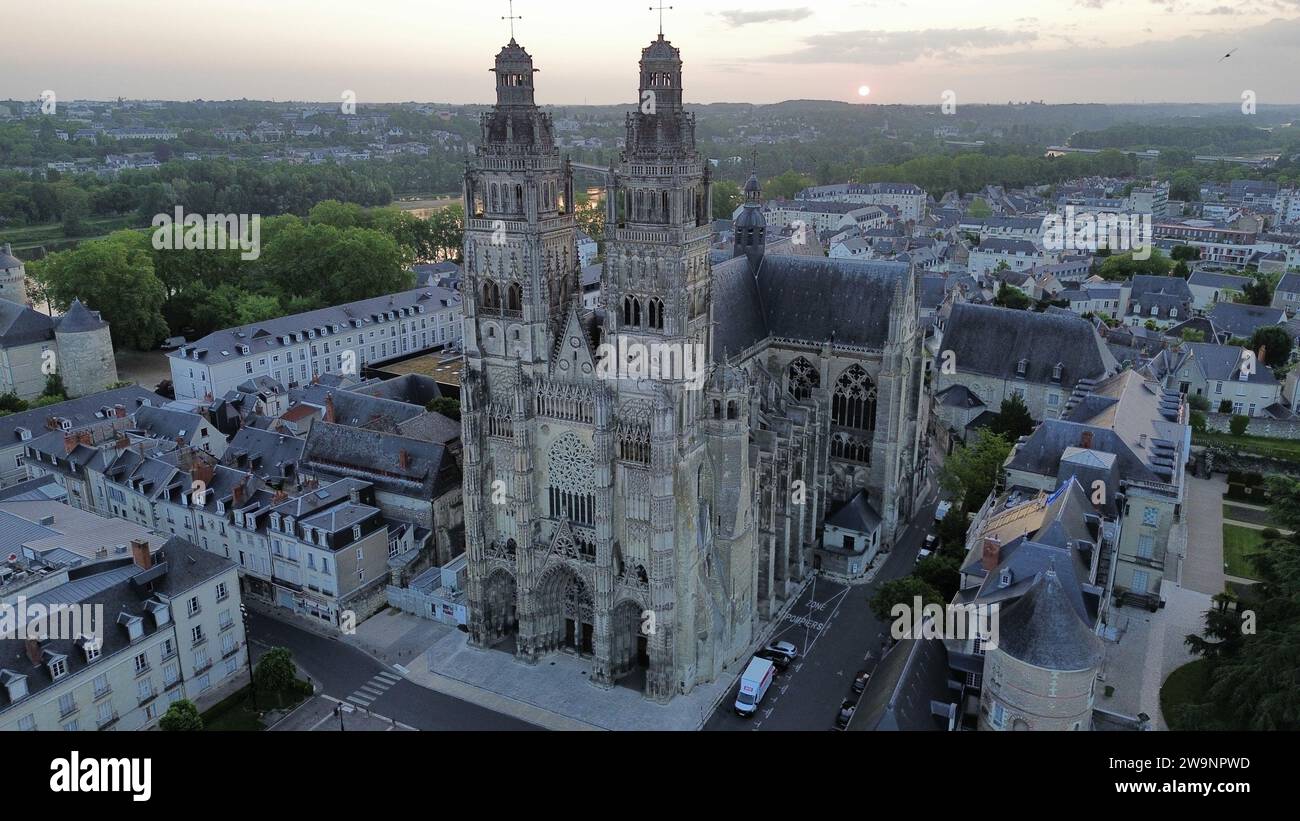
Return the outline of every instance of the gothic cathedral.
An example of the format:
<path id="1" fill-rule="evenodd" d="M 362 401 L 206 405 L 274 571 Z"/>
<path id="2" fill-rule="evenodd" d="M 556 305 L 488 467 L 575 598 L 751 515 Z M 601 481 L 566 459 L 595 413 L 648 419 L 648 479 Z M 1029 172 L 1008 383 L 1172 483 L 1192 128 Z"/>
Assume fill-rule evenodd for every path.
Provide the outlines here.
<path id="1" fill-rule="evenodd" d="M 888 546 L 911 512 L 923 478 L 921 345 L 912 273 L 905 264 L 840 261 L 807 254 L 792 238 L 766 237 L 757 180 L 750 180 L 733 250 L 712 250 L 710 164 L 696 149 L 694 115 L 683 109 L 681 53 L 660 35 L 641 54 L 639 106 L 627 115 L 625 147 L 607 177 L 605 253 L 599 310 L 582 308 L 577 256 L 573 168 L 556 147 L 550 117 L 535 105 L 533 58 L 512 38 L 496 57 L 497 105 L 481 118 L 482 137 L 465 175 L 464 309 L 466 362 L 462 382 L 466 541 L 471 642 L 533 663 L 558 650 L 591 659 L 591 682 L 605 687 L 627 678 L 660 702 L 733 670 L 812 568 L 845 569 L 844 557 L 816 545 L 817 529 L 828 510 L 857 496 Z M 602 364 L 609 350 L 701 351 L 704 380 L 673 369 L 649 378 L 608 378 Z"/>

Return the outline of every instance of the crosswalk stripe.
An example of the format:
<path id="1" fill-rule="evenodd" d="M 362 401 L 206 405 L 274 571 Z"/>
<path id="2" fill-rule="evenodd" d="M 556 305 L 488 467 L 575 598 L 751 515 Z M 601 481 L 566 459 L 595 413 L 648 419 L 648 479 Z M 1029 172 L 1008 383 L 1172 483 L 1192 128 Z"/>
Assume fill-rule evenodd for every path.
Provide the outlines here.
<path id="1" fill-rule="evenodd" d="M 384 690 L 372 687 L 369 685 L 362 685 L 357 692 L 359 693 L 364 691 L 367 695 L 371 695 L 376 698 L 384 694 Z"/>
<path id="2" fill-rule="evenodd" d="M 366 708 L 372 703 L 372 699 L 367 699 L 363 697 L 359 697 L 355 695 L 351 695 L 346 699 Z"/>
<path id="3" fill-rule="evenodd" d="M 380 678 L 396 683 L 401 680 L 400 677 L 386 671 L 384 671 L 377 674 L 375 678 Z"/>

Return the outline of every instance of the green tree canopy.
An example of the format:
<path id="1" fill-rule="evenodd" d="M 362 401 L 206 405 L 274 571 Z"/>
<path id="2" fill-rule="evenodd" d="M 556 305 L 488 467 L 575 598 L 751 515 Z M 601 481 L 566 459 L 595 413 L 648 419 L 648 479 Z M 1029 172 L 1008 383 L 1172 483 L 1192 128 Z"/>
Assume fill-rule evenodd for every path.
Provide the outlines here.
<path id="1" fill-rule="evenodd" d="M 1003 464 L 1011 449 L 1011 444 L 1007 439 L 988 429 L 980 429 L 973 440 L 958 446 L 947 457 L 939 475 L 940 485 L 954 497 L 961 500 L 961 507 L 968 511 L 977 509 L 993 489 L 1001 472 Z"/>
<path id="2" fill-rule="evenodd" d="M 198 731 L 203 729 L 203 720 L 195 704 L 187 699 L 180 699 L 170 705 L 160 720 L 159 726 L 162 731 Z"/>
<path id="3" fill-rule="evenodd" d="M 295 681 L 295 668 L 290 651 L 283 647 L 276 647 L 266 652 L 258 661 L 254 669 L 254 682 L 258 690 L 269 693 L 284 693 Z"/>
<path id="4" fill-rule="evenodd" d="M 1017 394 L 1013 394 L 1002 401 L 999 412 L 995 420 L 990 424 L 989 429 L 995 433 L 1002 435 L 1008 442 L 1014 442 L 1022 436 L 1028 435 L 1034 431 L 1035 424 L 1022 398 Z"/>
<path id="5" fill-rule="evenodd" d="M 939 590 L 917 576 L 906 576 L 883 583 L 869 604 L 872 613 L 883 622 L 891 622 L 895 619 L 891 612 L 896 604 L 906 605 L 910 609 L 915 607 L 915 597 L 921 597 L 923 607 L 927 604 L 945 605 L 945 600 Z"/>
<path id="6" fill-rule="evenodd" d="M 1143 260 L 1135 259 L 1133 252 L 1111 255 L 1103 262 L 1099 270 L 1099 275 L 1107 280 L 1115 281 L 1131 279 L 1135 275 L 1152 275 L 1165 276 L 1170 274 L 1173 268 L 1173 261 L 1158 249 L 1152 249 L 1149 258 Z"/>
<path id="7" fill-rule="evenodd" d="M 86 242 L 72 250 L 55 253 L 29 266 L 29 274 L 38 281 L 55 307 L 64 311 L 78 297 L 92 310 L 97 310 L 110 325 L 114 344 L 149 350 L 167 335 L 167 326 L 161 313 L 167 292 L 155 273 L 152 250 L 145 235 L 130 231 L 119 231 L 101 240 Z"/>

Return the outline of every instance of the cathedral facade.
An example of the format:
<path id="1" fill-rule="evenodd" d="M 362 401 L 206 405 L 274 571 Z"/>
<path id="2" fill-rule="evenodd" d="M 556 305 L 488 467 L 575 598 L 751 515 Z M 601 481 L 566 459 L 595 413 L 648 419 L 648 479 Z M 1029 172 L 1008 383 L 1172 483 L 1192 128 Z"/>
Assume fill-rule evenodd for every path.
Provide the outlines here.
<path id="1" fill-rule="evenodd" d="M 712 250 L 710 165 L 696 148 L 694 115 L 683 108 L 681 53 L 661 36 L 641 52 L 639 107 L 627 115 L 625 147 L 607 175 L 605 254 L 599 309 L 581 307 L 572 167 L 556 148 L 550 117 L 534 104 L 534 60 L 513 39 L 496 57 L 497 105 L 482 117 L 482 136 L 465 175 L 463 440 L 470 641 L 477 647 L 503 649 L 530 663 L 560 650 L 591 659 L 591 682 L 605 687 L 631 675 L 647 696 L 661 702 L 713 680 L 746 658 L 763 627 L 827 553 L 816 549 L 817 530 L 827 511 L 862 491 L 874 507 L 887 546 L 911 513 L 922 478 L 922 359 L 913 276 L 907 266 L 841 261 L 802 253 L 797 238 L 768 241 L 756 178 L 750 180 L 733 250 Z M 703 368 L 666 367 L 649 378 L 611 365 L 608 358 L 653 349 Z"/>

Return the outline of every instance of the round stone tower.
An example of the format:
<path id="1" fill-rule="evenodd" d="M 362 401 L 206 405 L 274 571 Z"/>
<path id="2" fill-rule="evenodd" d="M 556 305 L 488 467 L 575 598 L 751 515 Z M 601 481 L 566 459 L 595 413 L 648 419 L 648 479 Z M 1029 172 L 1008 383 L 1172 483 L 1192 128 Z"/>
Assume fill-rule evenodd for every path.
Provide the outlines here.
<path id="1" fill-rule="evenodd" d="M 1077 603 L 1068 597 L 1054 569 L 1038 574 L 1025 594 L 998 613 L 997 640 L 986 652 L 978 724 L 979 730 L 1027 730 L 1074 731 L 1091 729 L 1096 680 L 1103 658 L 1103 643 L 1084 622 Z"/>
<path id="2" fill-rule="evenodd" d="M 11 245 L 6 243 L 0 251 L 0 297 L 22 305 L 27 305 L 27 296 L 24 263 L 13 255 Z"/>
<path id="3" fill-rule="evenodd" d="M 69 398 L 78 397 L 101 391 L 118 380 L 109 325 L 95 312 L 90 311 L 78 298 L 74 300 L 68 311 L 56 321 L 55 334 L 57 349 L 57 366 Z"/>

